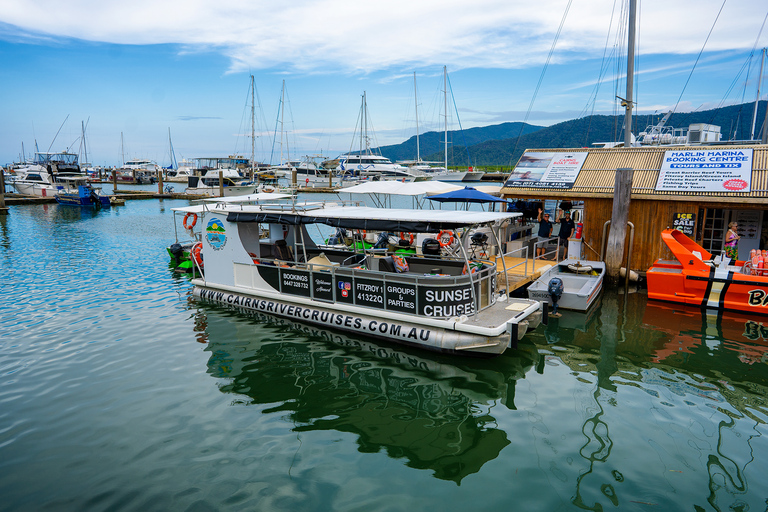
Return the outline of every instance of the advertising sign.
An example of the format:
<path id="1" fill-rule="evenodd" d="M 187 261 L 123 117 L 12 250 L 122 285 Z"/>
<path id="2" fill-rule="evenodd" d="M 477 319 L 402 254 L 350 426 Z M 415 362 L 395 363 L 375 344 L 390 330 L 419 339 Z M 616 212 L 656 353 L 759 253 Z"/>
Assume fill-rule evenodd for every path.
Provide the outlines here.
<path id="1" fill-rule="evenodd" d="M 688 236 L 693 236 L 694 232 L 696 219 L 696 215 L 692 213 L 675 213 L 673 220 L 673 228 L 680 231 Z"/>
<path id="2" fill-rule="evenodd" d="M 663 160 L 655 190 L 660 191 L 695 192 L 751 192 L 752 163 L 753 149 L 709 149 L 693 150 L 687 149 L 666 151 Z"/>
<path id="3" fill-rule="evenodd" d="M 505 184 L 506 187 L 568 189 L 572 188 L 588 154 L 586 151 L 569 153 L 559 152 L 532 152 L 526 151 L 523 155 Z"/>

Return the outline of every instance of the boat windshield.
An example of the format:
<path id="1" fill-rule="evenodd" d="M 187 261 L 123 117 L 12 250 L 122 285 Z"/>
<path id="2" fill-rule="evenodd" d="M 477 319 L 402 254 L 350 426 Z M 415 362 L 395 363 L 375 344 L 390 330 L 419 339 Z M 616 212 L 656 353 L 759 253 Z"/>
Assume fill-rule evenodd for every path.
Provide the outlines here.
<path id="1" fill-rule="evenodd" d="M 78 158 L 76 154 L 64 153 L 35 153 L 34 160 L 34 164 L 44 165 L 52 163 L 77 164 Z"/>

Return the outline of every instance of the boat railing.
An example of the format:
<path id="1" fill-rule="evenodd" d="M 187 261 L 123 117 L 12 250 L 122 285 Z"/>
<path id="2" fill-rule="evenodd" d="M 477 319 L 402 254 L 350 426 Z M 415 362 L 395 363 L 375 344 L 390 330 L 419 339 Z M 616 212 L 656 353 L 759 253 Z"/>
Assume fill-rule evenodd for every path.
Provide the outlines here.
<path id="1" fill-rule="evenodd" d="M 768 277 L 768 268 L 756 267 L 753 266 L 751 261 L 746 261 L 742 268 L 742 274 L 747 275 L 753 276 Z"/>
<path id="2" fill-rule="evenodd" d="M 270 272 L 275 279 L 272 283 L 281 294 L 297 295 L 329 303 L 342 303 L 394 312 L 439 318 L 467 317 L 496 303 L 497 271 L 495 262 L 484 260 L 472 260 L 482 263 L 482 268 L 472 273 L 472 277 L 468 274 L 456 275 L 424 273 L 410 271 L 401 273 L 370 270 L 359 264 L 344 266 L 336 264 L 290 263 L 276 259 L 260 258 L 252 263 L 235 263 L 235 286 L 256 288 L 255 274 L 268 281 L 261 272 Z"/>
<path id="3" fill-rule="evenodd" d="M 534 260 L 540 259 L 557 261 L 560 250 L 560 241 L 559 237 L 549 237 L 551 238 L 541 239 L 534 244 Z M 552 241 L 555 241 L 555 250 L 546 250 L 553 245 Z M 538 254 L 541 247 L 545 250 L 542 254 Z"/>
<path id="4" fill-rule="evenodd" d="M 535 266 L 533 262 L 529 260 L 529 247 L 525 246 L 502 254 L 503 260 L 501 263 L 497 261 L 497 271 L 500 269 L 504 271 L 507 277 L 513 279 L 523 277 L 527 277 L 535 272 Z M 504 283 L 501 282 L 497 284 L 501 287 Z M 520 268 L 522 266 L 522 274 Z"/>

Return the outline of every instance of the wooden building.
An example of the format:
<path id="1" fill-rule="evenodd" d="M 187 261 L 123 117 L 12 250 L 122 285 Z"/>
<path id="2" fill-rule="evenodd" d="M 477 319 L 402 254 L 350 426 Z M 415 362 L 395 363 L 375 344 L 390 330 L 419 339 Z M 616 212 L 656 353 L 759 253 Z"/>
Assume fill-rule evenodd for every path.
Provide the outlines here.
<path id="1" fill-rule="evenodd" d="M 513 199 L 583 202 L 582 218 L 575 221 L 583 223 L 583 239 L 582 258 L 589 260 L 598 259 L 603 243 L 603 229 L 605 222 L 611 219 L 615 178 L 618 169 L 633 169 L 629 220 L 635 227 L 631 268 L 644 273 L 656 259 L 673 257 L 659 237 L 663 229 L 674 227 L 689 231 L 694 239 L 713 254 L 721 253 L 728 223 L 733 220 L 738 221 L 740 234 L 739 255 L 741 260 L 753 249 L 768 249 L 768 145 L 721 145 L 717 146 L 662 146 L 601 149 L 557 149 L 527 150 L 515 170 L 501 190 L 502 197 Z M 689 185 L 707 175 L 726 176 L 728 170 L 695 169 L 675 172 L 688 172 L 685 182 L 670 181 L 670 154 L 685 156 L 685 152 L 729 155 L 738 154 L 750 156 L 751 170 L 743 168 L 743 179 L 721 181 L 718 185 L 729 184 L 735 191 L 714 191 L 706 183 Z M 564 159 L 572 155 L 583 162 L 577 170 L 571 169 L 571 178 L 552 183 L 531 181 L 531 170 L 538 171 L 545 165 L 531 162 Z M 728 167 L 729 164 L 708 164 L 703 167 Z M 678 163 L 672 167 L 687 167 Z"/>

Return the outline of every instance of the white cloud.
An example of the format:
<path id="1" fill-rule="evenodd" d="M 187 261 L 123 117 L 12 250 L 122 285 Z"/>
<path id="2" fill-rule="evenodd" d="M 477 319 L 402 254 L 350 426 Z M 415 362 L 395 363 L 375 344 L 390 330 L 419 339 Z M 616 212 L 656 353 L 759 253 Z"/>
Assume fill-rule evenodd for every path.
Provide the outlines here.
<path id="1" fill-rule="evenodd" d="M 568 0 L 543 0 L 535 2 L 510 2 L 506 0 L 422 0 L 418 2 L 399 0 L 365 2 L 340 0 L 274 2 L 237 0 L 135 0 L 131 2 L 88 0 L 4 0 L 0 21 L 41 38 L 64 37 L 119 44 L 180 44 L 188 51 L 216 48 L 231 59 L 231 71 L 279 67 L 306 72 L 368 73 L 393 67 L 446 64 L 454 69 L 471 67 L 508 68 L 539 66 L 546 57 Z M 640 47 L 644 53 L 695 53 L 699 51 L 722 4 L 720 0 L 699 0 L 692 9 L 691 2 L 664 2 L 658 1 L 642 2 L 639 33 Z M 602 55 L 614 2 L 610 0 L 573 2 L 554 59 L 577 59 Z M 706 49 L 710 50 L 747 49 L 753 45 L 765 13 L 765 3 L 755 1 L 727 3 Z M 618 13 L 614 18 L 614 30 L 618 22 Z"/>

